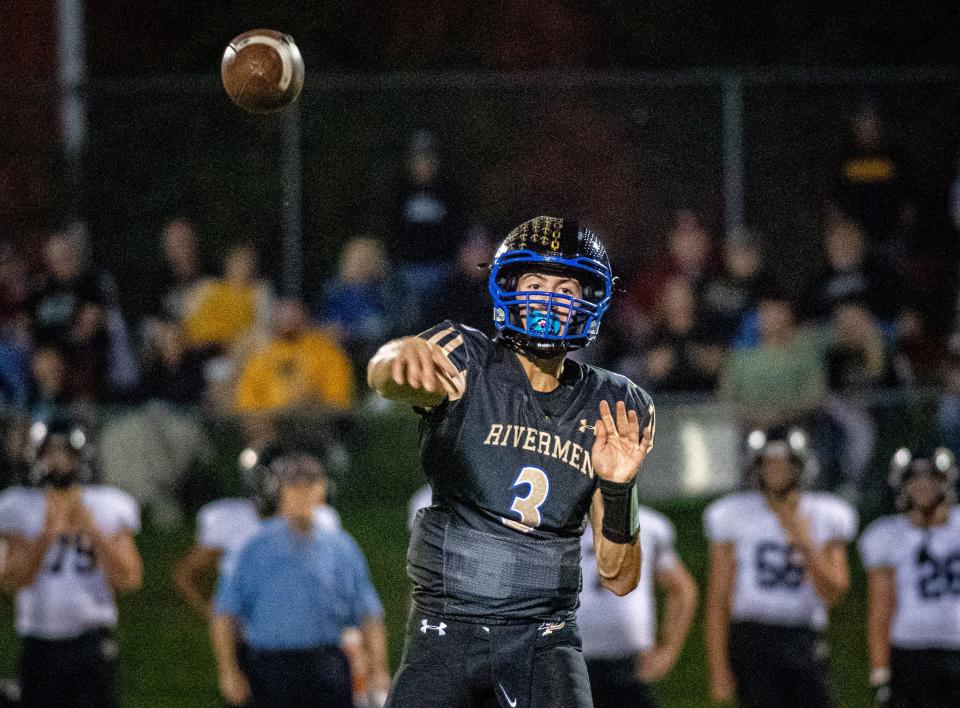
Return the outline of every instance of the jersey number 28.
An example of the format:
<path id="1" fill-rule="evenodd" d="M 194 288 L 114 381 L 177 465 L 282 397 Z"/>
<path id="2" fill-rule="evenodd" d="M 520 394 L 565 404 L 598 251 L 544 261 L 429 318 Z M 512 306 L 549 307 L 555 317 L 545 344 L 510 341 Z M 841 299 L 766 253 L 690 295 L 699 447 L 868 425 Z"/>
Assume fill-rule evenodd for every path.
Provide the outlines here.
<path id="1" fill-rule="evenodd" d="M 511 505 L 511 510 L 520 516 L 520 521 L 501 517 L 501 521 L 509 527 L 522 532 L 528 533 L 541 524 L 540 508 L 547 498 L 549 491 L 549 480 L 546 474 L 542 469 L 531 466 L 527 466 L 522 468 L 511 489 L 524 485 L 529 487 L 526 495 L 516 495 Z"/>

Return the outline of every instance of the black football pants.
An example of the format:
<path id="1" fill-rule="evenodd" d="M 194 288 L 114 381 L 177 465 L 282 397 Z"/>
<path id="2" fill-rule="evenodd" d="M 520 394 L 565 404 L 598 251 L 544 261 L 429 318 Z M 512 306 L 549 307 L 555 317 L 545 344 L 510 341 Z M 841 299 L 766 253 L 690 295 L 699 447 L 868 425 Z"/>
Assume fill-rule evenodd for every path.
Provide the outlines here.
<path id="1" fill-rule="evenodd" d="M 408 623 L 403 657 L 386 708 L 593 708 L 589 680 L 581 649 L 579 633 L 575 623 L 490 626 L 454 621 L 414 611 Z M 529 658 L 528 669 L 522 668 Z"/>
<path id="2" fill-rule="evenodd" d="M 74 639 L 52 640 L 22 636 L 19 663 L 19 675 L 22 708 L 115 708 L 119 705 L 117 696 L 116 671 L 117 644 L 110 631 L 105 629 L 86 633 Z"/>
<path id="3" fill-rule="evenodd" d="M 891 704 L 893 708 L 955 708 L 960 705 L 960 651 L 953 650 L 925 649 L 910 650 L 893 647 L 891 651 L 891 685 L 892 697 Z"/>
<path id="4" fill-rule="evenodd" d="M 835 704 L 831 696 L 825 652 L 818 633 L 809 629 L 777 626 L 754 622 L 733 622 L 730 626 L 728 642 L 730 664 L 736 684 L 736 689 L 741 708 L 832 708 Z"/>
<path id="5" fill-rule="evenodd" d="M 636 657 L 632 655 L 621 658 L 593 658 L 586 661 L 595 708 L 621 708 L 625 706 L 632 708 L 657 708 L 657 704 L 652 688 L 636 678 Z"/>

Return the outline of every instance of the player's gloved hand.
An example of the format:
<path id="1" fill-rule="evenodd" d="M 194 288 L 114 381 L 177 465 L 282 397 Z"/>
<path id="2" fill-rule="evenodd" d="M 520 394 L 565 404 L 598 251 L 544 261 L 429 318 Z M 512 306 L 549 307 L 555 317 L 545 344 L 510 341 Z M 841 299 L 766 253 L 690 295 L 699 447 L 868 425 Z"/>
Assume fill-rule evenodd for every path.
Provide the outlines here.
<path id="1" fill-rule="evenodd" d="M 891 704 L 890 672 L 888 668 L 883 667 L 872 670 L 870 678 L 870 684 L 873 695 L 873 705 L 877 708 L 888 708 Z"/>

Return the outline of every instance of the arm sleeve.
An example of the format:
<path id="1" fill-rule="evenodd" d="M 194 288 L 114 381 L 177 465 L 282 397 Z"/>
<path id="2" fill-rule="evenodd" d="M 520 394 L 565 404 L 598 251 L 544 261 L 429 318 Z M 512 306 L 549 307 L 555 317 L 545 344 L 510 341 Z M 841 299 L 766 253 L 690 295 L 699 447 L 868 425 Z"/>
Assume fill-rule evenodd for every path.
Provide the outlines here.
<path id="1" fill-rule="evenodd" d="M 831 541 L 842 541 L 845 543 L 850 543 L 856 538 L 859 520 L 856 510 L 850 505 L 844 501 L 837 500 L 835 509 L 833 510 L 831 526 Z"/>
<path id="2" fill-rule="evenodd" d="M 859 551 L 864 567 L 869 569 L 894 565 L 889 552 L 892 544 L 883 519 L 871 523 L 861 536 L 858 543 Z"/>
<path id="3" fill-rule="evenodd" d="M 663 518 L 661 526 L 657 531 L 657 537 L 655 543 L 655 554 L 653 566 L 656 572 L 667 571 L 671 570 L 677 566 L 678 560 L 675 549 L 675 531 L 673 525 L 667 520 Z"/>
<path id="4" fill-rule="evenodd" d="M 12 490 L 0 494 L 0 533 L 15 534 L 19 534 L 23 532 L 21 527 L 20 516 L 18 512 L 18 505 L 16 502 L 15 494 Z"/>
<path id="5" fill-rule="evenodd" d="M 727 505 L 721 500 L 710 504 L 704 512 L 704 530 L 708 541 L 720 543 L 731 542 L 735 541 L 735 536 L 729 522 L 729 516 Z"/>
<path id="6" fill-rule="evenodd" d="M 201 508 L 197 514 L 196 525 L 196 544 L 201 547 L 223 549 L 224 545 L 222 541 L 217 535 L 218 525 L 216 522 L 216 510 L 208 504 Z"/>
<path id="7" fill-rule="evenodd" d="M 651 397 L 648 393 L 632 382 L 630 382 L 628 388 L 627 399 L 626 403 L 637 411 L 640 422 L 641 431 L 645 428 L 648 423 L 652 423 L 652 432 L 653 438 L 655 441 L 656 427 L 656 409 Z"/>
<path id="8" fill-rule="evenodd" d="M 242 598 L 243 593 L 242 580 L 245 574 L 246 560 L 246 554 L 241 551 L 237 558 L 235 563 L 229 565 L 219 576 L 213 599 L 213 607 L 214 613 L 234 616 L 238 617 L 242 616 L 243 605 Z"/>
<path id="9" fill-rule="evenodd" d="M 351 567 L 353 591 L 350 603 L 352 618 L 357 627 L 368 617 L 383 617 L 383 607 L 370 578 L 367 563 L 359 547 L 353 539 L 348 537 L 347 545 L 350 567 Z"/>
<path id="10" fill-rule="evenodd" d="M 120 510 L 119 529 L 131 531 L 134 535 L 140 533 L 141 529 L 141 518 L 139 505 L 134 498 L 124 493 L 120 506 Z"/>
<path id="11" fill-rule="evenodd" d="M 445 320 L 416 336 L 440 346 L 443 350 L 448 360 L 461 372 L 465 371 L 471 363 L 470 351 L 471 347 L 471 337 L 462 327 L 449 320 Z"/>

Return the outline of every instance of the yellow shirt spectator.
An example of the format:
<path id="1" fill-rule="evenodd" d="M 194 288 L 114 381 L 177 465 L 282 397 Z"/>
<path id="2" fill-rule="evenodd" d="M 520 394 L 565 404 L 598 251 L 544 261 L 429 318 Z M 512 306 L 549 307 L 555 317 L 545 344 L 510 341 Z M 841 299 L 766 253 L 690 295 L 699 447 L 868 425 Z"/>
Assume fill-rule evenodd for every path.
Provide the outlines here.
<path id="1" fill-rule="evenodd" d="M 299 405 L 319 405 L 345 409 L 350 407 L 353 395 L 353 370 L 348 358 L 335 342 L 321 332 L 308 330 L 292 337 L 275 339 L 253 355 L 243 369 L 237 386 L 236 403 L 238 410 L 246 412 L 259 412 Z"/>
<path id="2" fill-rule="evenodd" d="M 214 281 L 204 285 L 198 299 L 197 306 L 185 319 L 184 326 L 187 339 L 192 346 L 215 344 L 229 346 L 252 328 L 256 320 L 256 311 L 257 287 L 252 285 L 237 285 L 224 281 Z"/>

